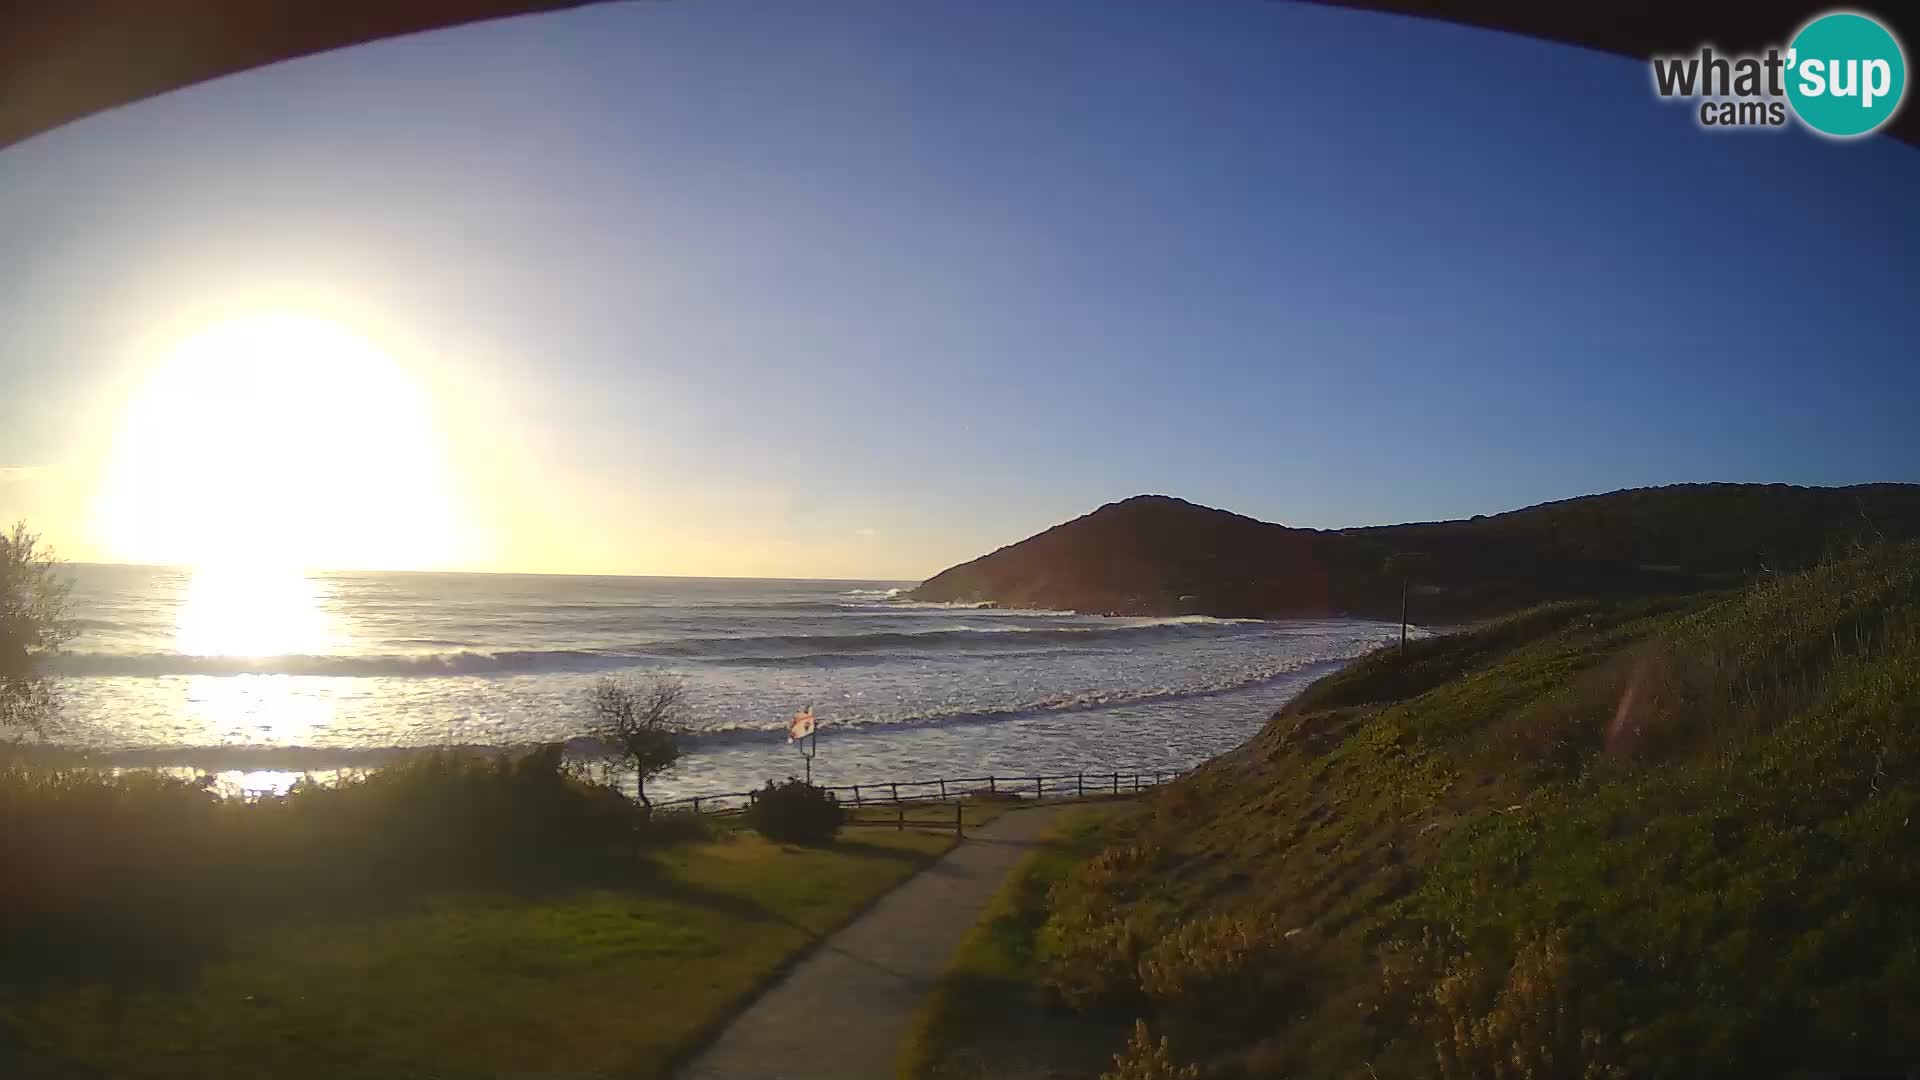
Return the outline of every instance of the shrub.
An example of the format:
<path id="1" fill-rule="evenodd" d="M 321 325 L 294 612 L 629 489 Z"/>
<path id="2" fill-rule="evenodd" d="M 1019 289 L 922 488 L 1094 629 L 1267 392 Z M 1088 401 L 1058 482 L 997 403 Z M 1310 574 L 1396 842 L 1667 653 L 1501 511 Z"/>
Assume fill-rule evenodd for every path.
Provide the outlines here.
<path id="1" fill-rule="evenodd" d="M 1139 1005 L 1138 963 L 1140 955 L 1151 938 L 1149 928 L 1140 917 L 1122 917 L 1078 906 L 1054 911 L 1037 933 L 1037 949 L 1041 962 L 1044 982 L 1069 1006 L 1079 1011 L 1116 1010 Z"/>
<path id="2" fill-rule="evenodd" d="M 1110 845 L 1048 889 L 1049 916 L 1036 937 L 1044 981 L 1067 1005 L 1082 1011 L 1127 1009 L 1141 1004 L 1138 965 L 1143 952 L 1156 935 L 1151 912 L 1127 910 L 1123 905 L 1150 881 L 1161 852 L 1155 845 L 1135 840 Z"/>
<path id="3" fill-rule="evenodd" d="M 743 816 L 747 824 L 765 837 L 776 842 L 818 846 L 831 843 L 844 821 L 846 815 L 833 793 L 800 780 L 790 778 L 781 784 L 771 781 L 757 794 Z"/>
<path id="4" fill-rule="evenodd" d="M 1269 1007 L 1274 989 L 1291 975 L 1283 929 L 1273 917 L 1213 913 L 1184 923 L 1174 932 L 1160 938 L 1147 949 L 1138 964 L 1140 989 L 1171 1012 L 1221 1019 Z"/>
<path id="5" fill-rule="evenodd" d="M 1076 892 L 1091 898 L 1103 898 L 1110 902 L 1130 897 L 1153 880 L 1153 871 L 1163 856 L 1161 849 L 1153 841 L 1136 839 L 1110 845 L 1078 868 L 1066 882 L 1062 893 Z"/>
<path id="6" fill-rule="evenodd" d="M 635 833 L 637 806 L 616 791 L 578 781 L 564 770 L 557 745 L 520 755 L 478 756 L 436 751 L 328 786 L 302 780 L 283 796 L 224 800 L 205 783 L 154 773 L 39 764 L 18 757 L 0 762 L 0 954 L 8 955 L 12 974 L 23 974 L 41 963 L 68 970 L 84 959 L 136 948 L 171 951 L 215 940 L 234 920 L 324 902 L 399 899 L 420 891 L 482 884 L 561 885 L 622 861 Z"/>
<path id="7" fill-rule="evenodd" d="M 1609 1061 L 1608 1043 L 1597 1031 L 1579 1026 L 1570 1006 L 1571 986 L 1565 933 L 1552 932 L 1529 937 L 1521 944 L 1490 1006 L 1483 1011 L 1478 1006 L 1487 979 L 1469 954 L 1454 962 L 1427 996 L 1440 1076 L 1465 1080 L 1603 1080 L 1624 1075 L 1624 1071 Z"/>
<path id="8" fill-rule="evenodd" d="M 1166 1036 L 1154 1041 L 1144 1019 L 1136 1021 L 1125 1050 L 1113 1056 L 1115 1068 L 1101 1074 L 1100 1080 L 1197 1080 L 1200 1074 L 1196 1065 L 1178 1066 L 1173 1062 Z"/>
<path id="9" fill-rule="evenodd" d="M 640 831 L 644 840 L 651 845 L 665 845 L 697 843 L 712 839 L 716 833 L 714 821 L 710 815 L 689 809 L 655 810 L 645 816 Z"/>

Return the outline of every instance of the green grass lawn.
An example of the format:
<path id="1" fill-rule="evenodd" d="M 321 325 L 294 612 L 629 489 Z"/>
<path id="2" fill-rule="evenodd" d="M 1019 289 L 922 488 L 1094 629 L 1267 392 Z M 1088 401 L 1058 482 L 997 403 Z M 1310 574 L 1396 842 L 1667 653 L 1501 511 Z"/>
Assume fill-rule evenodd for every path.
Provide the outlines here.
<path id="1" fill-rule="evenodd" d="M 1041 845 L 1009 878 L 955 954 L 952 964 L 931 992 L 902 1051 L 898 1071 L 904 1080 L 976 1078 L 1022 1075 L 1033 1061 L 1079 1064 L 1070 1074 L 1090 1076 L 1111 1064 L 1108 1053 L 1122 1038 L 1111 1025 L 1090 1021 L 1050 1006 L 1038 992 L 1033 937 L 1046 916 L 1045 900 L 1048 887 L 1103 844 L 1103 826 L 1130 808 L 1129 802 L 1092 803 L 1065 813 Z"/>
<path id="2" fill-rule="evenodd" d="M 897 806 L 893 803 L 872 801 L 856 806 L 844 804 L 854 835 L 864 835 L 872 830 L 905 827 L 951 832 L 955 819 L 955 801 L 905 801 Z M 958 801 L 963 814 L 963 828 L 967 833 L 994 820 L 1009 810 L 1042 804 L 1028 794 L 1005 792 L 997 796 L 969 797 Z M 1082 798 L 1068 798 L 1063 793 L 1049 791 L 1045 804 L 1077 803 L 1089 805 L 1129 805 L 1139 797 L 1137 793 L 1126 791 L 1116 797 L 1103 792 L 1090 793 Z"/>
<path id="3" fill-rule="evenodd" d="M 954 801 L 905 801 L 898 805 L 871 801 L 859 805 L 843 804 L 848 816 L 851 835 L 860 836 L 882 829 L 900 827 L 952 831 L 955 823 L 956 805 Z M 1026 804 L 1019 799 L 1003 798 L 999 799 L 968 799 L 959 801 L 963 829 L 968 831 L 987 824 L 1009 809 Z"/>
<path id="4" fill-rule="evenodd" d="M 651 854 L 622 881 L 548 895 L 464 892 L 378 913 L 307 915 L 233 931 L 224 948 L 157 974 L 52 978 L 32 987 L 0 981 L 0 1074 L 11 1076 L 220 1077 L 650 1077 L 662 1073 L 798 952 L 948 849 L 952 836 L 924 829 L 857 828 L 828 850 L 782 848 L 744 831 L 726 830 L 717 839 Z"/>

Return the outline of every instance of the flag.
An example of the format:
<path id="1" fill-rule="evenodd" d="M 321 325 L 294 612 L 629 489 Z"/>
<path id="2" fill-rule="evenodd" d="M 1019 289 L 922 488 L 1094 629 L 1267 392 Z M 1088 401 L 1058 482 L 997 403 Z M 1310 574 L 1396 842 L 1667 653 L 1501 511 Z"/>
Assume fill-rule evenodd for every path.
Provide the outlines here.
<path id="1" fill-rule="evenodd" d="M 803 739 L 815 733 L 816 725 L 816 720 L 810 705 L 800 711 L 795 713 L 788 727 L 788 739 L 790 743 Z"/>

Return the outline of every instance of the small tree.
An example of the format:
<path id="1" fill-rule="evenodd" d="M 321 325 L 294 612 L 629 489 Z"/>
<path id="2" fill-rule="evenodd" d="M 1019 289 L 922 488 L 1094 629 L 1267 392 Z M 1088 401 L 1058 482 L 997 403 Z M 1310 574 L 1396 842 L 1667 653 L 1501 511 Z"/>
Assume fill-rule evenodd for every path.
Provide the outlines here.
<path id="1" fill-rule="evenodd" d="M 0 533 L 0 731 L 39 731 L 52 703 L 52 688 L 40 668 L 40 661 L 75 634 L 67 615 L 69 583 L 60 576 L 55 559 L 36 534 L 28 532 L 24 523 L 16 523 L 9 532 Z"/>
<path id="2" fill-rule="evenodd" d="M 618 772 L 631 772 L 635 777 L 637 794 L 641 804 L 651 810 L 651 803 L 644 788 L 647 780 L 674 765 L 681 753 L 678 741 L 686 691 L 684 680 L 673 676 L 655 676 L 644 681 L 629 678 L 607 677 L 596 682 L 589 697 L 589 733 L 604 746 L 609 769 Z"/>

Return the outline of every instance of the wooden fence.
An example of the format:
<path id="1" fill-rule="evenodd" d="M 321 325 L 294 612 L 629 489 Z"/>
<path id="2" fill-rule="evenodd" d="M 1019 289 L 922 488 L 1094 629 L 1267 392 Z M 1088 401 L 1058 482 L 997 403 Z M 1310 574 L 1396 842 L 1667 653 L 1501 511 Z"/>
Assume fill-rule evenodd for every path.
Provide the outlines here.
<path id="1" fill-rule="evenodd" d="M 943 802 L 969 798 L 1031 798 L 1037 800 L 1114 796 L 1138 792 L 1181 775 L 1177 770 L 1087 772 L 1033 776 L 953 778 L 822 786 L 848 807 L 883 806 L 894 807 L 916 802 Z M 719 815 L 743 813 L 759 794 L 756 790 L 710 794 L 653 802 L 653 810 L 682 810 Z"/>

